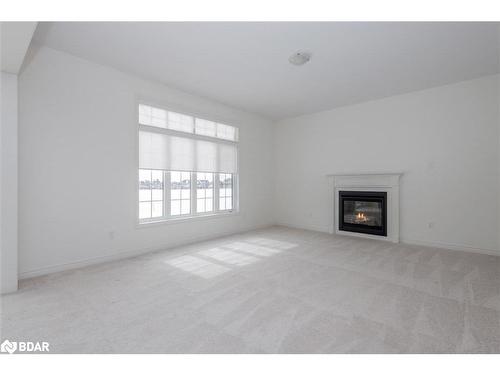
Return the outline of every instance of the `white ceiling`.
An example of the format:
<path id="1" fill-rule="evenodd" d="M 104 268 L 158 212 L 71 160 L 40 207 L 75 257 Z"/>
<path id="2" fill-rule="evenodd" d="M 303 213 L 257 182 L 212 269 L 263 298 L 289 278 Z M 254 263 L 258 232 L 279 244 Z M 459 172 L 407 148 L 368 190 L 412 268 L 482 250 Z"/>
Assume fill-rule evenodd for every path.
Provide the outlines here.
<path id="1" fill-rule="evenodd" d="M 35 34 L 36 42 L 149 79 L 156 80 L 176 88 L 274 119 L 285 118 L 464 80 L 499 72 L 499 36 L 497 23 L 258 23 L 65 23 L 40 23 Z M 301 67 L 290 65 L 287 57 L 297 50 L 310 51 L 313 56 L 309 63 Z"/>

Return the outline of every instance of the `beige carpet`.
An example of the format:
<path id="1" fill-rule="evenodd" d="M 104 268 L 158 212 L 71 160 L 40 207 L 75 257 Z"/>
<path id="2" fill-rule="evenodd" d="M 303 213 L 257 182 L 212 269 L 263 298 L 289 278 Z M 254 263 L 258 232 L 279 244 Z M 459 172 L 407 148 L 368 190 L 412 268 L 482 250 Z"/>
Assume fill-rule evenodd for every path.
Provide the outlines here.
<path id="1" fill-rule="evenodd" d="M 2 298 L 2 339 L 38 341 L 49 341 L 52 353 L 371 353 L 411 353 L 500 352 L 500 257 L 490 256 L 336 236 L 281 227 L 274 227 L 129 259 L 24 281 L 19 292 Z"/>

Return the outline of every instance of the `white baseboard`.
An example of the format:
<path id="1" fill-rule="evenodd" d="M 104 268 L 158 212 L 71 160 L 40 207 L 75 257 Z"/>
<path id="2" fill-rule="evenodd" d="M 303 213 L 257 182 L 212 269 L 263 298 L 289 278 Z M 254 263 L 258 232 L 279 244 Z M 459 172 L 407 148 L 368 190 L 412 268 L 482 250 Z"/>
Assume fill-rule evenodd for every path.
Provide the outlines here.
<path id="1" fill-rule="evenodd" d="M 458 251 L 480 254 L 489 255 L 500 256 L 500 250 L 484 248 L 475 247 L 467 245 L 456 244 L 440 242 L 434 242 L 415 239 L 405 238 L 400 238 L 399 242 L 404 244 L 413 245 L 436 248 Z M 301 229 L 329 233 L 331 234 L 331 228 L 321 226 L 307 225 L 301 225 L 293 223 L 281 222 L 277 222 L 276 225 L 278 225 L 297 229 Z"/>
<path id="2" fill-rule="evenodd" d="M 146 248 L 124 251 L 113 254 L 89 258 L 84 259 L 72 262 L 62 263 L 54 265 L 26 271 L 20 272 L 19 277 L 20 280 L 46 275 L 58 272 L 81 268 L 92 265 L 130 258 L 153 252 L 171 249 L 175 247 L 188 245 L 203 241 L 220 238 L 226 236 L 244 233 L 249 231 L 267 228 L 275 224 L 270 224 L 266 225 L 253 226 L 242 230 L 221 232 L 214 235 L 199 236 L 185 241 L 180 241 L 166 245 L 152 248 Z"/>
<path id="3" fill-rule="evenodd" d="M 439 242 L 433 242 L 415 239 L 401 238 L 400 242 L 405 244 L 437 248 L 458 251 L 480 254 L 489 255 L 500 256 L 500 250 L 484 248 L 475 247 L 467 245 L 456 244 Z"/>
<path id="4" fill-rule="evenodd" d="M 0 288 L 1 293 L 0 294 L 3 295 L 16 292 L 18 289 L 18 283 L 13 284 L 9 285 L 5 285 L 3 282 Z"/>
<path id="5" fill-rule="evenodd" d="M 326 227 L 317 225 L 313 225 L 307 224 L 308 225 L 297 224 L 286 222 L 280 221 L 275 223 L 275 225 L 297 229 L 301 229 L 314 231 L 319 232 L 330 233 L 331 231 L 329 227 Z"/>

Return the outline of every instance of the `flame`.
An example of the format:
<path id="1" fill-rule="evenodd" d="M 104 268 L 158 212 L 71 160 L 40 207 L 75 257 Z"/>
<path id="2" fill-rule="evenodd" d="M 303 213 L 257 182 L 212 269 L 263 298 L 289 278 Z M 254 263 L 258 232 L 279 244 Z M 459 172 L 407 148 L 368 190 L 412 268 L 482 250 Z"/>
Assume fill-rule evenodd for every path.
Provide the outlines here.
<path id="1" fill-rule="evenodd" d="M 360 212 L 359 211 L 356 215 L 356 219 L 360 221 L 365 221 L 366 219 L 366 217 L 364 213 Z"/>

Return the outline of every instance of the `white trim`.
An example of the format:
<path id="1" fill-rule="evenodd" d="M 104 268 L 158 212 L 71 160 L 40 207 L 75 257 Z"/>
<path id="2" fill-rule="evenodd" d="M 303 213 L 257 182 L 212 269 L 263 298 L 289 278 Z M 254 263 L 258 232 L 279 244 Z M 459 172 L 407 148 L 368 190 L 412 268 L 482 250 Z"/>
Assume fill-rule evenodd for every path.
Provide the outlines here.
<path id="1" fill-rule="evenodd" d="M 176 224 L 198 221 L 210 220 L 213 219 L 231 217 L 238 216 L 242 215 L 238 212 L 234 211 L 222 211 L 215 213 L 212 212 L 205 214 L 204 213 L 196 215 L 190 216 L 186 215 L 182 216 L 178 216 L 170 218 L 156 218 L 149 221 L 142 221 L 137 223 L 136 228 L 139 229 L 147 228 L 153 226 L 159 225 Z"/>
<path id="2" fill-rule="evenodd" d="M 229 231 L 225 231 L 212 235 L 201 236 L 184 241 L 178 241 L 168 245 L 141 249 L 131 250 L 108 255 L 101 256 L 84 259 L 72 262 L 64 263 L 21 272 L 18 277 L 21 279 L 26 279 L 50 274 L 65 271 L 71 270 L 118 260 L 131 258 L 145 254 L 161 251 L 166 251 L 176 247 L 194 244 L 198 242 L 216 239 L 232 235 L 242 234 L 250 231 L 268 228 L 274 225 L 258 225 L 249 227 L 243 230 Z"/>
<path id="3" fill-rule="evenodd" d="M 176 137 L 187 138 L 206 141 L 208 142 L 228 144 L 238 147 L 239 142 L 226 139 L 218 138 L 207 136 L 186 132 L 148 125 L 138 124 L 139 128 L 139 131 L 163 134 L 172 136 Z"/>
<path id="4" fill-rule="evenodd" d="M 400 242 L 408 245 L 412 245 L 450 250 L 471 253 L 487 255 L 500 256 L 500 249 L 498 250 L 483 248 L 479 248 L 468 245 L 447 243 L 427 241 L 415 239 L 411 239 L 402 237 Z"/>

